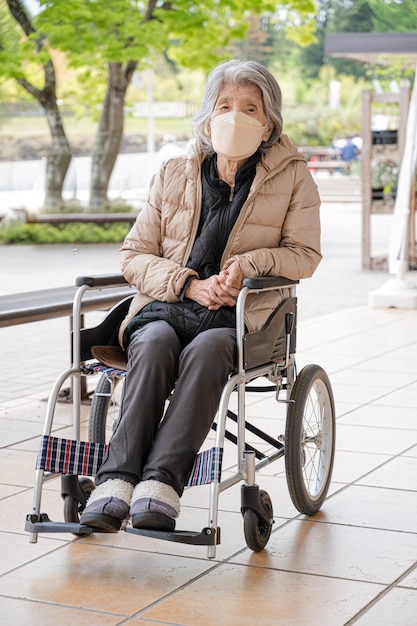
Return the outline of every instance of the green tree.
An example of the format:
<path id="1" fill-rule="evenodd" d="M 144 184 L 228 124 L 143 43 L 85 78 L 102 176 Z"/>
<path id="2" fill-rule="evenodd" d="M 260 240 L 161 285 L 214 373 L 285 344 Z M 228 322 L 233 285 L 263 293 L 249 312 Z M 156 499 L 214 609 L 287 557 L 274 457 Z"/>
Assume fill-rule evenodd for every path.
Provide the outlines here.
<path id="1" fill-rule="evenodd" d="M 86 67 L 90 89 L 91 102 L 94 102 L 94 87 L 105 74 L 106 90 L 101 106 L 100 121 L 93 152 L 92 183 L 90 198 L 90 209 L 96 209 L 106 201 L 109 180 L 119 151 L 123 135 L 126 93 L 135 71 L 153 67 L 154 61 L 164 54 L 170 61 L 183 67 L 208 69 L 226 55 L 224 51 L 231 40 L 243 38 L 250 24 L 250 14 L 275 14 L 278 5 L 270 0 L 239 0 L 208 0 L 198 3 L 191 0 L 149 0 L 143 3 L 132 0 L 118 0 L 117 4 L 94 0 L 39 0 L 43 9 L 35 22 L 52 47 L 65 51 L 74 67 Z M 311 38 L 315 6 L 314 0 L 291 0 L 285 4 L 289 36 L 299 40 Z"/>
<path id="2" fill-rule="evenodd" d="M 271 34 L 268 28 L 268 20 L 260 16 L 250 15 L 250 22 L 251 24 L 244 39 L 232 41 L 228 47 L 227 52 L 233 57 L 251 59 L 268 67 L 270 60 L 272 51 L 271 42 Z"/>
<path id="3" fill-rule="evenodd" d="M 328 18 L 325 28 L 326 32 L 411 32 L 417 30 L 417 5 L 415 0 L 325 0 L 328 5 Z M 368 66 L 364 63 L 334 59 L 332 64 L 338 72 L 347 73 L 358 76 L 365 76 L 368 71 Z"/>
<path id="4" fill-rule="evenodd" d="M 45 195 L 45 208 L 53 208 L 60 204 L 65 177 L 71 160 L 71 149 L 65 133 L 63 123 L 57 103 L 55 68 L 49 52 L 46 40 L 35 27 L 23 4 L 20 0 L 7 0 L 7 9 L 5 3 L 1 0 L 0 9 L 0 60 L 3 78 L 14 78 L 25 91 L 37 100 L 44 109 L 52 140 L 52 144 L 47 159 L 47 165 Z M 37 74 L 37 69 L 40 65 L 42 72 Z"/>
<path id="5" fill-rule="evenodd" d="M 417 31 L 417 3 L 413 0 L 384 0 L 384 3 L 379 0 L 367 0 L 372 16 L 372 20 L 373 30 L 379 32 L 413 32 Z"/>

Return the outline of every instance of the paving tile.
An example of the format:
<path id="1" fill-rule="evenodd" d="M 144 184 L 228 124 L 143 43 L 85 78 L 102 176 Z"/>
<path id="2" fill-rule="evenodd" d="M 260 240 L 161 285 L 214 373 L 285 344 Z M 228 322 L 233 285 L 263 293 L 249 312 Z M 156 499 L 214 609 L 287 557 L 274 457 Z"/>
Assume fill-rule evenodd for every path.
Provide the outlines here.
<path id="1" fill-rule="evenodd" d="M 417 511 L 417 490 L 413 492 L 397 489 L 387 489 L 355 485 L 347 488 L 327 500 L 324 508 L 314 517 L 320 520 L 322 516 L 328 522 L 355 526 L 398 531 L 417 534 L 417 516 L 410 515 L 410 511 Z"/>
<path id="2" fill-rule="evenodd" d="M 322 626 L 326 624 L 341 626 L 364 605 L 376 597 L 384 587 L 376 585 L 319 576 L 309 576 L 297 573 L 278 571 L 266 568 L 243 567 L 232 564 L 223 564 L 141 615 L 145 618 L 171 623 L 171 618 L 176 623 L 186 626 L 212 626 L 217 623 L 226 626 L 254 626 L 270 626 L 275 623 L 281 623 L 287 626 L 299 626 L 306 623 L 310 626 Z"/>
<path id="3" fill-rule="evenodd" d="M 403 407 L 399 410 L 393 409 L 393 407 L 383 404 L 383 400 L 377 401 L 361 406 L 338 418 L 338 425 L 345 424 L 368 426 L 375 428 L 385 428 L 417 430 L 416 407 Z"/>
<path id="4" fill-rule="evenodd" d="M 417 564 L 412 571 L 405 577 L 399 582 L 398 586 L 401 587 L 413 588 L 413 589 L 417 590 Z"/>
<path id="5" fill-rule="evenodd" d="M 385 397 L 388 393 L 387 388 L 381 385 L 379 386 L 363 385 L 355 385 L 336 383 L 332 382 L 332 386 L 336 407 L 339 402 L 344 402 L 358 404 L 363 404 L 377 401 L 383 405 Z"/>
<path id="6" fill-rule="evenodd" d="M 329 354 L 317 349 L 304 350 L 297 353 L 297 366 L 299 372 L 305 366 L 312 363 L 316 363 L 322 367 L 330 377 L 331 381 L 333 373 L 344 370 L 350 367 L 355 366 L 363 360 L 360 355 L 349 355 L 334 353 Z"/>
<path id="7" fill-rule="evenodd" d="M 415 446 L 405 452 L 402 456 L 405 457 L 416 457 L 417 455 L 417 446 Z"/>
<path id="8" fill-rule="evenodd" d="M 386 354 L 390 348 L 395 348 L 397 344 L 397 340 L 393 338 L 390 343 L 392 345 L 386 345 L 381 343 L 381 339 L 379 335 L 371 336 L 368 334 L 356 333 L 358 334 L 336 339 L 334 341 L 322 344 L 320 351 L 320 355 L 343 355 L 351 357 L 354 356 L 363 359 L 374 357 L 379 354 Z"/>
<path id="9" fill-rule="evenodd" d="M 37 544 L 29 544 L 27 536 L 0 531 L 0 551 L 2 556 L 0 564 L 0 576 L 31 561 L 35 560 L 48 553 L 59 548 L 63 545 L 62 541 L 40 538 Z"/>
<path id="10" fill-rule="evenodd" d="M 375 428 L 363 426 L 346 425 L 342 423 L 337 425 L 337 450 L 355 450 L 359 452 L 367 452 L 373 454 L 390 454 L 394 455 L 403 453 L 417 443 L 417 430 L 407 430 L 403 429 L 399 430 L 389 428 Z"/>
<path id="11" fill-rule="evenodd" d="M 379 599 L 378 603 L 371 607 L 363 614 L 358 617 L 355 623 L 361 626 L 397 626 L 411 626 L 415 621 L 417 614 L 417 591 L 395 588 Z"/>
<path id="12" fill-rule="evenodd" d="M 2 500 L 9 497 L 21 492 L 25 490 L 25 488 L 23 487 L 16 487 L 16 486 L 1 484 L 0 482 L 0 500 Z M 1 508 L 1 503 L 0 506 Z"/>
<path id="13" fill-rule="evenodd" d="M 390 488 L 395 489 L 401 489 L 413 491 L 417 491 L 417 483 L 416 479 L 417 473 L 417 458 L 405 455 L 393 459 L 361 480 L 359 484 Z M 415 449 L 413 448 L 414 454 Z"/>
<path id="14" fill-rule="evenodd" d="M 0 530 L 6 532 L 21 533 L 29 542 L 29 536 L 25 530 L 25 524 L 26 516 L 32 512 L 32 489 L 28 489 L 0 501 Z M 60 493 L 60 481 L 53 481 L 47 483 L 47 488 L 43 488 L 41 508 L 41 512 L 47 514 L 52 521 L 64 521 L 63 504 Z M 74 540 L 74 535 L 67 533 L 52 533 L 44 536 L 67 541 Z M 43 536 L 43 533 L 38 535 Z"/>
<path id="15" fill-rule="evenodd" d="M 410 376 L 410 373 L 416 372 L 416 365 L 414 357 L 405 358 L 401 358 L 401 356 L 395 353 L 395 354 L 373 356 L 355 365 L 355 369 L 364 369 L 373 371 L 373 370 L 385 373 L 389 376 L 393 371 L 397 374 L 402 373 L 406 376 Z"/>
<path id="16" fill-rule="evenodd" d="M 74 609 L 40 602 L 29 601 L 25 599 L 11 598 L 0 596 L 0 612 L 3 626 L 26 626 L 30 624 L 46 626 L 55 626 L 59 624 L 63 626 L 68 624 L 88 624 L 92 626 L 115 626 L 125 619 L 123 615 L 111 615 L 101 612 L 95 612 L 82 609 Z"/>
<path id="17" fill-rule="evenodd" d="M 25 451 L 15 450 L 8 448 L 0 449 L 0 471 L 1 481 L 6 484 L 12 485 L 29 487 L 33 486 L 34 475 L 37 452 L 33 451 Z"/>
<path id="18" fill-rule="evenodd" d="M 89 544 L 77 541 L 66 545 L 61 548 L 2 577 L 2 594 L 13 597 L 19 597 L 62 605 L 129 616 L 172 593 L 210 569 L 214 565 L 208 560 L 177 557 Z"/>
<path id="19" fill-rule="evenodd" d="M 153 620 L 148 620 L 141 617 L 134 617 L 132 618 L 123 623 L 130 625 L 128 626 L 177 626 L 175 622 L 169 621 L 171 622 L 159 622 L 161 621 L 156 622 Z M 182 625 L 177 625 L 180 626 Z"/>
<path id="20" fill-rule="evenodd" d="M 336 449 L 332 478 L 332 482 L 337 483 L 346 484 L 357 481 L 359 479 L 392 458 L 390 455 L 370 454 L 367 452 L 359 452 Z M 337 426 L 336 429 L 336 446 L 338 445 L 337 438 Z"/>
<path id="21" fill-rule="evenodd" d="M 9 446 L 23 442 L 27 442 L 41 434 L 42 430 L 41 426 L 33 422 L 11 421 L 3 419 L 0 419 L 0 434 L 1 448 L 5 448 Z"/>
<path id="22" fill-rule="evenodd" d="M 416 347 L 416 341 L 412 342 L 412 338 L 409 334 L 404 337 L 401 346 L 399 342 L 391 355 L 395 358 L 404 358 L 407 362 L 417 364 Z"/>
<path id="23" fill-rule="evenodd" d="M 400 412 L 402 407 L 410 407 L 416 409 L 417 407 L 417 384 L 410 384 L 400 389 L 393 391 L 388 395 L 384 398 L 382 404 L 393 407 Z"/>
<path id="24" fill-rule="evenodd" d="M 387 390 L 406 385 L 416 381 L 416 371 L 410 370 L 403 372 L 392 369 L 387 372 L 376 367 L 373 370 L 369 365 L 369 360 L 363 363 L 349 369 L 338 372 L 332 375 L 332 382 L 335 384 L 342 384 L 354 386 L 381 386 Z"/>
<path id="25" fill-rule="evenodd" d="M 389 585 L 414 564 L 417 547 L 417 534 L 391 531 L 387 534 L 384 530 L 354 527 L 332 523 L 332 513 L 323 510 L 317 515 L 318 521 L 314 518 L 292 521 L 274 531 L 264 551 L 255 554 L 248 551 L 231 560 L 238 563 L 281 570 L 361 581 Z"/>

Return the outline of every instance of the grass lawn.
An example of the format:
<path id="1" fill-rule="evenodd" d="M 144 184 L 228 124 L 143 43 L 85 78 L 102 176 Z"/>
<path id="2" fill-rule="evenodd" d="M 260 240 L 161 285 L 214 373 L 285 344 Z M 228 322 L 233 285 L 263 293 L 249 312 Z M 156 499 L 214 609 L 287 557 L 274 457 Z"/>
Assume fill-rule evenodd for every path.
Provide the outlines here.
<path id="1" fill-rule="evenodd" d="M 18 140 L 26 138 L 37 138 L 48 140 L 50 136 L 48 126 L 45 117 L 0 117 L 0 136 L 6 137 Z M 64 127 L 67 135 L 70 141 L 79 138 L 86 138 L 94 136 L 97 130 L 98 122 L 91 118 L 85 117 L 77 119 L 75 116 L 64 117 Z M 190 123 L 188 119 L 182 118 L 156 118 L 154 121 L 154 129 L 157 136 L 165 134 L 173 134 L 182 137 L 191 135 L 190 130 Z M 147 131 L 147 119 L 143 118 L 134 118 L 130 116 L 126 116 L 125 121 L 125 134 L 139 134 L 146 135 Z"/>

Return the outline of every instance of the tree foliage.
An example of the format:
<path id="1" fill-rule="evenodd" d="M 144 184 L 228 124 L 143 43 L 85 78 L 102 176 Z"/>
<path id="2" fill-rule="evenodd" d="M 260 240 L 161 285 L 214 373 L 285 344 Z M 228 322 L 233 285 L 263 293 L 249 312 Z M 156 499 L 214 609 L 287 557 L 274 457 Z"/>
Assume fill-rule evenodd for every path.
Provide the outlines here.
<path id="1" fill-rule="evenodd" d="M 136 69 L 151 68 L 162 54 L 174 64 L 189 68 L 209 69 L 227 55 L 226 48 L 230 41 L 243 38 L 250 25 L 251 14 L 274 14 L 278 8 L 272 0 L 207 0 L 198 3 L 191 0 L 149 0 L 145 3 L 134 0 L 118 0 L 117 5 L 95 0 L 39 0 L 42 10 L 36 19 L 37 26 L 53 47 L 65 51 L 72 66 L 82 67 L 97 78 L 106 66 L 106 92 L 100 105 L 101 111 L 99 126 L 93 153 L 90 209 L 96 209 L 106 200 L 108 184 L 122 142 L 126 93 Z M 290 36 L 301 41 L 311 40 L 314 21 L 314 0 L 290 0 L 282 7 L 285 8 Z"/>
<path id="2" fill-rule="evenodd" d="M 270 16 L 273 20 L 280 10 L 281 25 L 285 22 L 287 35 L 301 43 L 306 43 L 314 40 L 315 16 L 315 0 L 290 0 L 284 3 L 277 3 L 272 0 L 206 0 L 200 3 L 189 0 L 149 0 L 143 3 L 132 0 L 118 0 L 116 5 L 98 0 L 40 0 L 42 11 L 37 18 L 37 23 L 54 47 L 64 50 L 69 54 L 71 63 L 80 66 L 101 67 L 109 62 L 125 63 L 132 60 L 145 67 L 153 66 L 153 60 L 163 54 L 182 67 L 204 69 L 211 69 L 225 54 L 225 49 L 231 41 L 244 38 L 254 15 Z"/>

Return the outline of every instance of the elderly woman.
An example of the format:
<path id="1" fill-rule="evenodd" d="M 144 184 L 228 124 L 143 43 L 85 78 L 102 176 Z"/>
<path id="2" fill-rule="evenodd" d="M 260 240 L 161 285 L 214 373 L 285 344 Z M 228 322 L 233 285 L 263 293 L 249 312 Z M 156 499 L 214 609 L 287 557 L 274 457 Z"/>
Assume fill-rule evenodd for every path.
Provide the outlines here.
<path id="1" fill-rule="evenodd" d="M 281 93 L 276 80 L 265 68 L 254 62 L 233 60 L 218 65 L 208 77 L 203 105 L 192 123 L 196 141 L 188 155 L 174 158 L 164 163 L 151 188 L 149 198 L 124 242 L 119 254 L 123 274 L 138 292 L 121 327 L 120 340 L 127 353 L 128 363 L 119 420 L 109 445 L 107 455 L 96 477 L 96 486 L 81 517 L 82 523 L 103 531 L 117 531 L 130 512 L 133 527 L 173 530 L 180 511 L 180 499 L 195 457 L 212 424 L 223 388 L 236 362 L 235 306 L 243 278 L 280 275 L 292 279 L 311 277 L 321 258 L 320 248 L 319 195 L 303 156 L 282 132 Z M 268 292 L 248 299 L 245 322 L 249 332 L 261 328 L 282 296 L 276 292 Z M 175 391 L 165 411 L 165 403 L 175 385 Z"/>

